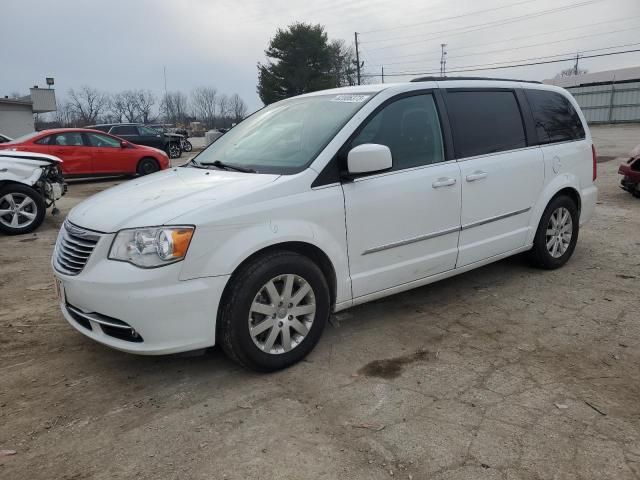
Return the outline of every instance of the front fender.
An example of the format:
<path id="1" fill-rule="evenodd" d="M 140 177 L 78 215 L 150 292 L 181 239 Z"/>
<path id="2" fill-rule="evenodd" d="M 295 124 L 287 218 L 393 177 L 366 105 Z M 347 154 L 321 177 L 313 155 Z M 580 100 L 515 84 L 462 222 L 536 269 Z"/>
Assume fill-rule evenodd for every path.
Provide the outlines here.
<path id="1" fill-rule="evenodd" d="M 0 184 L 4 182 L 23 184 L 29 186 L 33 186 L 40 178 L 42 174 L 42 169 L 38 167 L 36 168 L 20 168 L 5 166 L 0 164 Z"/>
<path id="2" fill-rule="evenodd" d="M 529 232 L 526 245 L 532 244 L 540 221 L 546 207 L 553 197 L 561 190 L 568 188 L 572 188 L 581 199 L 581 191 L 578 179 L 574 174 L 568 173 L 563 173 L 553 178 L 544 188 L 532 210 L 531 221 Z"/>
<path id="3" fill-rule="evenodd" d="M 324 188 L 268 201 L 259 206 L 258 211 L 242 215 L 232 215 L 226 220 L 221 220 L 209 225 L 197 224 L 196 231 L 180 276 L 181 280 L 212 276 L 231 275 L 244 260 L 263 249 L 288 242 L 302 242 L 318 248 L 329 258 L 336 274 L 336 302 L 340 303 L 351 299 L 351 289 L 348 271 L 346 240 L 344 218 L 344 206 L 341 187 Z M 306 213 L 303 217 L 301 211 Z"/>

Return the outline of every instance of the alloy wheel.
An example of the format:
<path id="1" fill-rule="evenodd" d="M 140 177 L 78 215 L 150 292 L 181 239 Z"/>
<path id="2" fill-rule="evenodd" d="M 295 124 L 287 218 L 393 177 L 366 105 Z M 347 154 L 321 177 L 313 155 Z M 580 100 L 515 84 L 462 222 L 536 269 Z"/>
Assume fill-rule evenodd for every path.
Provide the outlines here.
<path id="1" fill-rule="evenodd" d="M 316 310 L 316 304 L 315 295 L 311 286 L 304 278 L 294 274 L 285 274 L 273 278 L 260 288 L 251 305 L 249 314 L 248 323 L 250 335 L 255 345 L 265 353 L 274 354 L 280 354 L 288 352 L 300 345 L 309 332 L 314 321 Z"/>
<path id="2" fill-rule="evenodd" d="M 24 228 L 30 225 L 35 221 L 38 212 L 36 204 L 32 198 L 24 194 L 15 192 L 9 193 L 0 198 L 0 223 L 10 228 Z"/>
<path id="3" fill-rule="evenodd" d="M 553 258 L 558 258 L 562 257 L 569 247 L 573 232 L 573 225 L 571 215 L 568 209 L 564 207 L 559 207 L 552 213 L 548 223 L 545 237 L 547 250 Z"/>

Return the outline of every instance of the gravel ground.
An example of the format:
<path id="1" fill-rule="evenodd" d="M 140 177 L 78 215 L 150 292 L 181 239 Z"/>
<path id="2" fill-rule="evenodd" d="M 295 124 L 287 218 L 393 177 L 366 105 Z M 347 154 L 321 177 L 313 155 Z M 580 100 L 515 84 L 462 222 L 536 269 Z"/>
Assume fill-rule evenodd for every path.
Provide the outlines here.
<path id="1" fill-rule="evenodd" d="M 303 479 L 639 479 L 640 471 L 640 201 L 617 187 L 617 159 L 599 164 L 600 198 L 593 221 L 582 230 L 574 256 L 564 268 L 549 273 L 532 269 L 518 256 L 444 281 L 342 312 L 306 361 L 283 372 L 262 376 L 237 368 L 216 349 L 201 356 L 138 357 L 108 349 L 75 332 L 62 318 L 54 298 L 49 258 L 61 220 L 73 204 L 121 180 L 74 183 L 60 205 L 64 215 L 48 218 L 36 235 L 0 239 L 0 478 L 5 479 Z M 594 137 L 602 157 L 625 155 L 640 138 L 640 126 L 594 128 Z"/>

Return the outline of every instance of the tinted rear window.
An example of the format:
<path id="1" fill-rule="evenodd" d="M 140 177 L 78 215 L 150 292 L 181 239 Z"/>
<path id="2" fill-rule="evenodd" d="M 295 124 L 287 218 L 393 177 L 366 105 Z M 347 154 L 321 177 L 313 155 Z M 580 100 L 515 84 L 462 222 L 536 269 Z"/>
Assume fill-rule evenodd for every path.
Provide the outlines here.
<path id="1" fill-rule="evenodd" d="M 540 90 L 526 90 L 525 92 L 533 114 L 539 143 L 550 143 L 583 139 L 585 138 L 585 132 L 583 126 L 577 113 L 570 101 L 562 95 L 555 92 Z"/>
<path id="2" fill-rule="evenodd" d="M 110 133 L 114 134 L 115 135 L 139 135 L 135 126 L 114 126 L 111 131 Z"/>
<path id="3" fill-rule="evenodd" d="M 451 120 L 452 131 L 456 154 L 458 158 L 468 157 L 521 148 L 526 146 L 525 132 L 519 107 L 514 92 L 510 91 L 449 91 L 447 95 L 447 106 Z"/>

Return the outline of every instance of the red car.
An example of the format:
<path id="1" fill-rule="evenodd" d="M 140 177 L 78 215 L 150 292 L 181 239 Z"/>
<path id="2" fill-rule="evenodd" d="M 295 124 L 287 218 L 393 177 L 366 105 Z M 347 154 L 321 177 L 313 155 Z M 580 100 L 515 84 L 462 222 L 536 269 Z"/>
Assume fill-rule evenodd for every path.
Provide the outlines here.
<path id="1" fill-rule="evenodd" d="M 623 176 L 620 186 L 625 190 L 633 194 L 635 197 L 640 198 L 640 145 L 639 145 L 633 149 L 630 155 L 630 158 L 627 162 L 620 165 L 618 173 Z"/>
<path id="2" fill-rule="evenodd" d="M 133 144 L 127 141 L 100 131 L 87 129 L 67 129 L 46 130 L 29 134 L 6 143 L 0 144 L 0 150 L 26 151 L 49 154 L 63 159 L 62 168 L 65 177 L 82 176 L 96 176 L 130 174 L 146 175 L 161 170 L 169 168 L 170 162 L 165 152 L 155 148 Z"/>

